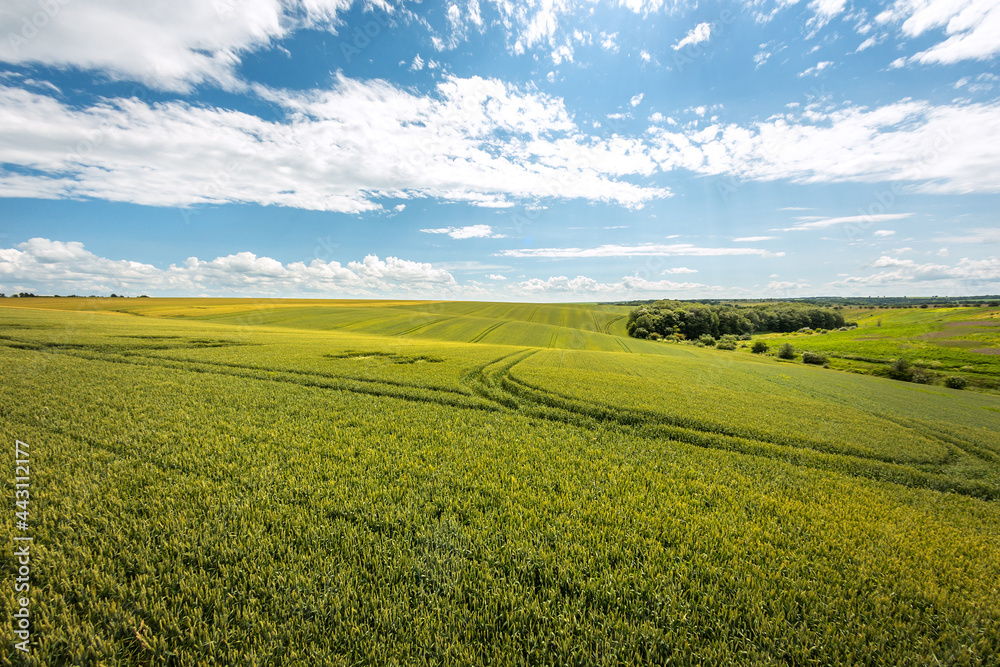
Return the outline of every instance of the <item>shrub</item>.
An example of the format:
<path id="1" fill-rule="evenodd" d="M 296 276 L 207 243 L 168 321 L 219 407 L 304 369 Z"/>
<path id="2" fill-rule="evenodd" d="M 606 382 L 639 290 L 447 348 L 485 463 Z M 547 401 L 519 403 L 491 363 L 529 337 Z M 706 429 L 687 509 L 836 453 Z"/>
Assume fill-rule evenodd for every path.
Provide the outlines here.
<path id="1" fill-rule="evenodd" d="M 716 345 L 716 349 L 727 350 L 735 350 L 737 345 L 737 337 L 734 335 L 729 334 L 723 335 Z"/>
<path id="2" fill-rule="evenodd" d="M 635 337 L 644 339 L 649 337 L 649 333 L 648 330 L 642 327 L 634 329 L 633 336 Z"/>
<path id="3" fill-rule="evenodd" d="M 907 359 L 901 358 L 897 358 L 890 364 L 889 371 L 890 376 L 896 379 L 903 380 L 910 380 L 913 372 L 911 368 L 911 364 Z"/>
<path id="4" fill-rule="evenodd" d="M 751 352 L 755 354 L 760 354 L 767 353 L 769 349 L 768 344 L 764 341 L 759 340 L 754 342 L 751 348 Z"/>
<path id="5" fill-rule="evenodd" d="M 653 332 L 649 334 L 649 339 L 656 341 L 660 341 L 663 337 L 662 335 L 656 332 Z"/>
<path id="6" fill-rule="evenodd" d="M 778 357 L 782 359 L 794 359 L 796 355 L 794 347 L 789 343 L 785 343 L 779 348 L 778 353 Z"/>
<path id="7" fill-rule="evenodd" d="M 829 362 L 825 355 L 815 352 L 807 351 L 802 354 L 803 362 L 807 364 L 823 365 Z"/>
<path id="8" fill-rule="evenodd" d="M 752 335 L 749 333 L 742 333 L 738 338 L 738 340 L 743 341 L 749 341 L 752 339 Z"/>
<path id="9" fill-rule="evenodd" d="M 715 339 L 709 334 L 702 334 L 698 339 L 699 342 L 706 346 L 714 346 L 716 343 Z"/>
<path id="10" fill-rule="evenodd" d="M 968 384 L 967 379 L 961 376 L 949 376 L 945 378 L 945 386 L 951 388 L 960 390 L 965 388 Z"/>

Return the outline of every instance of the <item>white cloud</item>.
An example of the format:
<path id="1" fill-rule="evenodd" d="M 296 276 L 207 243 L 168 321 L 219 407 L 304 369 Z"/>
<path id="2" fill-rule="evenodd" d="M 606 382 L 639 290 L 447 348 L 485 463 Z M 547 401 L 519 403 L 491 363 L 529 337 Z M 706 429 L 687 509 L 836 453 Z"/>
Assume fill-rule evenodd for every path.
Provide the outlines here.
<path id="1" fill-rule="evenodd" d="M 630 98 L 630 106 L 634 107 L 638 106 L 642 101 L 644 97 L 644 93 L 640 93 Z"/>
<path id="2" fill-rule="evenodd" d="M 821 61 L 814 66 L 809 68 L 798 74 L 799 77 L 812 76 L 816 76 L 834 63 L 831 61 Z"/>
<path id="3" fill-rule="evenodd" d="M 953 85 L 955 89 L 965 88 L 970 92 L 976 93 L 992 91 L 1000 80 L 1000 77 L 991 73 L 984 73 L 973 77 L 963 77 Z"/>
<path id="4" fill-rule="evenodd" d="M 822 229 L 837 225 L 848 224 L 869 225 L 887 221 L 902 219 L 912 216 L 912 213 L 897 213 L 895 214 L 878 214 L 870 215 L 866 214 L 850 216 L 823 218 L 813 216 L 799 217 L 797 222 L 791 227 L 781 229 L 781 231 L 798 231 Z M 885 235 L 875 232 L 879 236 Z"/>
<path id="5" fill-rule="evenodd" d="M 601 35 L 602 39 L 601 44 L 602 49 L 616 54 L 620 48 L 616 41 L 618 34 L 617 32 L 608 34 L 602 32 Z"/>
<path id="6" fill-rule="evenodd" d="M 698 273 L 698 270 L 685 267 L 676 267 L 674 268 L 669 268 L 662 271 L 660 275 L 668 275 L 687 274 Z"/>
<path id="7" fill-rule="evenodd" d="M 968 230 L 960 235 L 946 237 L 935 239 L 940 242 L 954 244 L 969 244 L 980 245 L 1000 243 L 1000 228 L 978 228 Z"/>
<path id="8" fill-rule="evenodd" d="M 888 237 L 894 235 L 896 232 L 893 230 L 877 230 L 873 232 L 873 236 L 880 237 Z"/>
<path id="9" fill-rule="evenodd" d="M 772 281 L 768 283 L 766 290 L 774 292 L 786 292 L 806 289 L 810 287 L 810 284 L 805 282 L 783 281 Z"/>
<path id="10" fill-rule="evenodd" d="M 431 229 L 421 229 L 420 232 L 435 234 L 446 234 L 454 239 L 485 238 L 506 238 L 505 235 L 493 232 L 491 226 L 482 224 L 460 227 L 451 227 Z"/>
<path id="11" fill-rule="evenodd" d="M 650 53 L 644 49 L 640 51 L 640 57 L 643 62 L 649 63 L 653 59 Z"/>
<path id="12" fill-rule="evenodd" d="M 830 20 L 844 11 L 847 0 L 814 0 L 809 4 L 809 8 L 813 11 L 815 15 L 807 21 L 806 26 L 811 30 L 813 34 L 830 22 Z"/>
<path id="13" fill-rule="evenodd" d="M 768 257 L 783 257 L 783 252 L 773 253 L 766 250 L 750 248 L 712 248 L 698 247 L 691 244 L 643 244 L 630 246 L 609 244 L 591 248 L 539 248 L 513 249 L 501 251 L 498 255 L 512 257 L 537 257 L 567 259 L 572 258 L 593 258 L 651 256 L 725 256 L 754 255 Z"/>
<path id="14" fill-rule="evenodd" d="M 555 65 L 559 65 L 563 63 L 563 61 L 569 62 L 573 62 L 574 51 L 569 44 L 564 44 L 555 48 L 551 53 L 551 57 Z"/>
<path id="15" fill-rule="evenodd" d="M 951 293 L 967 293 L 985 286 L 994 286 L 1000 283 L 1000 257 L 990 257 L 978 260 L 963 258 L 954 266 L 930 263 L 920 264 L 913 260 L 896 258 L 884 255 L 871 264 L 869 268 L 880 270 L 868 275 L 860 276 L 849 276 L 829 284 L 837 288 L 848 288 L 854 286 L 877 286 L 931 283 L 940 285 Z"/>
<path id="16" fill-rule="evenodd" d="M 661 123 L 667 120 L 663 114 L 659 112 L 656 112 L 649 116 L 648 121 L 655 123 Z"/>
<path id="17" fill-rule="evenodd" d="M 880 40 L 875 36 L 871 36 L 873 37 L 869 37 L 860 44 L 855 51 L 855 53 L 859 53 L 869 48 L 878 44 Z"/>
<path id="18" fill-rule="evenodd" d="M 0 249 L 0 283 L 5 288 L 21 286 L 49 293 L 105 294 L 111 292 L 131 294 L 292 295 L 311 293 L 333 296 L 366 296 L 391 293 L 450 293 L 459 288 L 450 272 L 425 263 L 414 262 L 393 257 L 382 259 L 372 254 L 346 265 L 315 259 L 308 263 L 294 262 L 287 264 L 248 252 L 241 252 L 207 261 L 193 257 L 164 269 L 140 262 L 107 259 L 91 253 L 80 242 L 63 242 L 40 238 L 33 238 L 12 248 Z"/>
<path id="19" fill-rule="evenodd" d="M 498 274 L 488 274 L 486 277 L 491 280 L 498 281 L 506 281 L 508 277 Z"/>
<path id="20" fill-rule="evenodd" d="M 747 126 L 713 124 L 682 133 L 654 126 L 646 130 L 651 154 L 663 170 L 684 169 L 707 175 L 729 174 L 747 180 L 767 181 L 785 179 L 800 183 L 831 182 L 903 182 L 907 191 L 960 194 L 1000 192 L 1000 103 L 933 105 L 923 101 L 906 100 L 873 109 L 858 106 L 825 112 L 808 109 L 801 112 L 781 114 Z"/>
<path id="21" fill-rule="evenodd" d="M 652 199 L 669 196 L 667 189 L 630 184 L 621 177 L 652 175 L 656 167 L 640 141 L 622 138 L 598 139 L 581 133 L 559 98 L 521 90 L 494 79 L 445 77 L 430 95 L 419 95 L 379 80 L 361 81 L 339 77 L 332 89 L 292 93 L 257 87 L 258 95 L 287 109 L 288 120 L 273 121 L 237 111 L 172 102 L 152 104 L 135 99 L 110 99 L 88 107 L 69 106 L 52 97 L 0 85 L 0 163 L 22 168 L 16 171 L 0 169 L 0 195 L 45 198 L 89 197 L 157 206 L 183 206 L 240 202 L 352 213 L 382 209 L 378 199 L 432 197 L 490 207 L 510 207 L 511 199 L 580 198 L 638 208 Z"/>
<path id="22" fill-rule="evenodd" d="M 747 237 L 743 237 L 733 238 L 733 242 L 757 242 L 776 239 L 779 237 L 771 236 L 751 236 Z"/>
<path id="23" fill-rule="evenodd" d="M 635 276 L 626 276 L 615 282 L 603 283 L 588 277 L 579 275 L 574 278 L 563 276 L 552 276 L 545 280 L 534 278 L 517 283 L 511 287 L 511 292 L 520 295 L 536 297 L 548 295 L 579 295 L 583 296 L 604 295 L 644 295 L 655 296 L 669 292 L 686 292 L 688 296 L 693 296 L 692 292 L 707 294 L 720 291 L 722 288 L 687 282 L 681 283 L 668 280 L 651 281 Z"/>
<path id="24" fill-rule="evenodd" d="M 988 60 L 1000 53 L 1000 5 L 994 0 L 898 0 L 875 18 L 878 23 L 901 23 L 901 31 L 906 37 L 914 38 L 936 29 L 943 29 L 948 38 L 902 61 L 911 63 L 932 64 L 952 64 L 966 60 Z"/>
<path id="25" fill-rule="evenodd" d="M 424 68 L 425 62 L 418 53 L 414 58 L 410 67 L 411 71 L 419 71 Z"/>
<path id="26" fill-rule="evenodd" d="M 211 3 L 201 0 L 147 0 L 127 3 L 120 0 L 55 0 L 46 3 L 33 0 L 6 0 L 0 19 L 0 61 L 21 65 L 35 63 L 48 66 L 99 70 L 113 78 L 135 80 L 160 89 L 185 91 L 202 82 L 233 88 L 242 86 L 235 72 L 243 53 L 264 48 L 301 26 L 333 30 L 338 15 L 349 7 L 352 0 L 220 0 Z M 379 2 L 384 11 L 392 8 Z"/>
<path id="27" fill-rule="evenodd" d="M 672 46 L 675 51 L 679 50 L 689 45 L 695 45 L 709 40 L 711 33 L 711 25 L 708 23 L 700 23 L 690 30 L 685 37 Z"/>

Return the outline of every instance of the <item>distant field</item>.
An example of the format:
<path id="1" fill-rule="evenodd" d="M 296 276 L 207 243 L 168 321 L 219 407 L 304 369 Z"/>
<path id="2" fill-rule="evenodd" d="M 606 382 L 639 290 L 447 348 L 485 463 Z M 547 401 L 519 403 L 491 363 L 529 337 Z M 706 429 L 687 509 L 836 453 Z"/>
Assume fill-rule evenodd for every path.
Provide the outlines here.
<path id="1" fill-rule="evenodd" d="M 877 309 L 844 310 L 845 318 L 859 323 L 859 328 L 844 332 L 830 332 L 822 334 L 775 334 L 762 337 L 777 343 L 789 341 L 798 349 L 822 352 L 830 356 L 832 368 L 862 372 L 872 372 L 884 367 L 897 358 L 907 359 L 934 376 L 960 375 L 969 381 L 970 386 L 993 391 L 1000 391 L 1000 309 L 980 307 Z"/>
<path id="2" fill-rule="evenodd" d="M 38 557 L 32 597 L 39 647 L 28 664 L 241 664 L 689 664 L 999 664 L 1000 625 L 1000 396 L 902 382 L 705 348 L 627 338 L 627 308 L 610 306 L 415 302 L 0 298 L 0 425 L 7 441 L 26 440 L 34 453 L 31 521 Z M 862 312 L 856 332 L 781 337 L 797 347 L 882 358 L 917 339 L 927 344 L 912 354 L 960 373 L 971 347 L 941 345 L 953 338 L 996 345 L 988 325 L 911 310 Z M 9 619 L 16 597 L 8 585 L 0 602 Z M 925 338 L 933 315 L 947 336 Z M 9 548 L 1 558 L 8 573 L 16 568 Z"/>

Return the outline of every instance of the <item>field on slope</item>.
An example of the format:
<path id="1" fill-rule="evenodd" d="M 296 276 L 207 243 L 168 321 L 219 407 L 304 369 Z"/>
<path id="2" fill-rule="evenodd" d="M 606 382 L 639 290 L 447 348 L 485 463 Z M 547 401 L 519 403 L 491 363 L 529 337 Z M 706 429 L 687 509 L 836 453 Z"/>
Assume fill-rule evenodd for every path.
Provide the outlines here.
<path id="1" fill-rule="evenodd" d="M 893 360 L 903 358 L 931 376 L 962 376 L 973 387 L 1000 392 L 1000 310 L 994 307 L 964 307 L 897 308 L 879 309 L 868 308 L 844 310 L 846 320 L 857 322 L 859 328 L 846 331 L 833 331 L 821 334 L 775 334 L 762 337 L 777 342 L 789 342 L 799 349 L 821 352 L 829 357 L 833 368 L 870 373 L 884 371 Z"/>
<path id="2" fill-rule="evenodd" d="M 1000 397 L 787 364 L 734 353 L 625 338 L 620 307 L 450 303 L 112 299 L 2 299 L 0 305 L 0 426 L 12 454 L 15 437 L 31 445 L 32 652 L 26 660 L 14 654 L 11 627 L 5 630 L 5 663 L 142 665 L 389 664 L 997 664 L 1000 640 Z M 7 583 L 0 600 L 6 618 L 12 618 L 17 595 Z M 8 540 L 16 534 L 12 509 L 3 525 Z M 8 549 L 1 562 L 12 573 L 16 562 Z M 14 498 L 12 476 L 5 476 L 4 493 Z"/>

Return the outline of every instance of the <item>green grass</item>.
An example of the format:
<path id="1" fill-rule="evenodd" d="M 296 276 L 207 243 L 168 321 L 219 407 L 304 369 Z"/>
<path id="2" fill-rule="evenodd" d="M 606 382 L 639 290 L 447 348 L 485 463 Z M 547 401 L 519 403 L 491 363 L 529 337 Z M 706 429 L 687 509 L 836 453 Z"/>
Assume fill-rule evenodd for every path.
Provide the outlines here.
<path id="1" fill-rule="evenodd" d="M 880 373 L 896 358 L 906 358 L 940 384 L 947 375 L 964 376 L 973 388 L 1000 392 L 1000 310 L 993 308 L 971 307 L 944 308 L 864 309 L 845 312 L 845 318 L 858 322 L 859 328 L 844 332 L 835 331 L 822 334 L 773 334 L 762 337 L 774 345 L 790 341 L 797 349 L 821 352 L 828 355 L 833 368 L 864 373 Z"/>
<path id="2" fill-rule="evenodd" d="M 916 385 L 728 352 L 625 338 L 616 307 L 496 304 L 33 299 L 0 303 L 0 429 L 32 446 L 33 634 L 38 643 L 27 662 L 15 657 L 5 634 L 7 663 L 140 665 L 393 664 L 997 664 L 1000 643 L 1000 396 Z M 7 584 L 0 601 L 8 619 L 16 596 Z M 14 560 L 7 549 L 1 562 L 12 573 Z"/>

